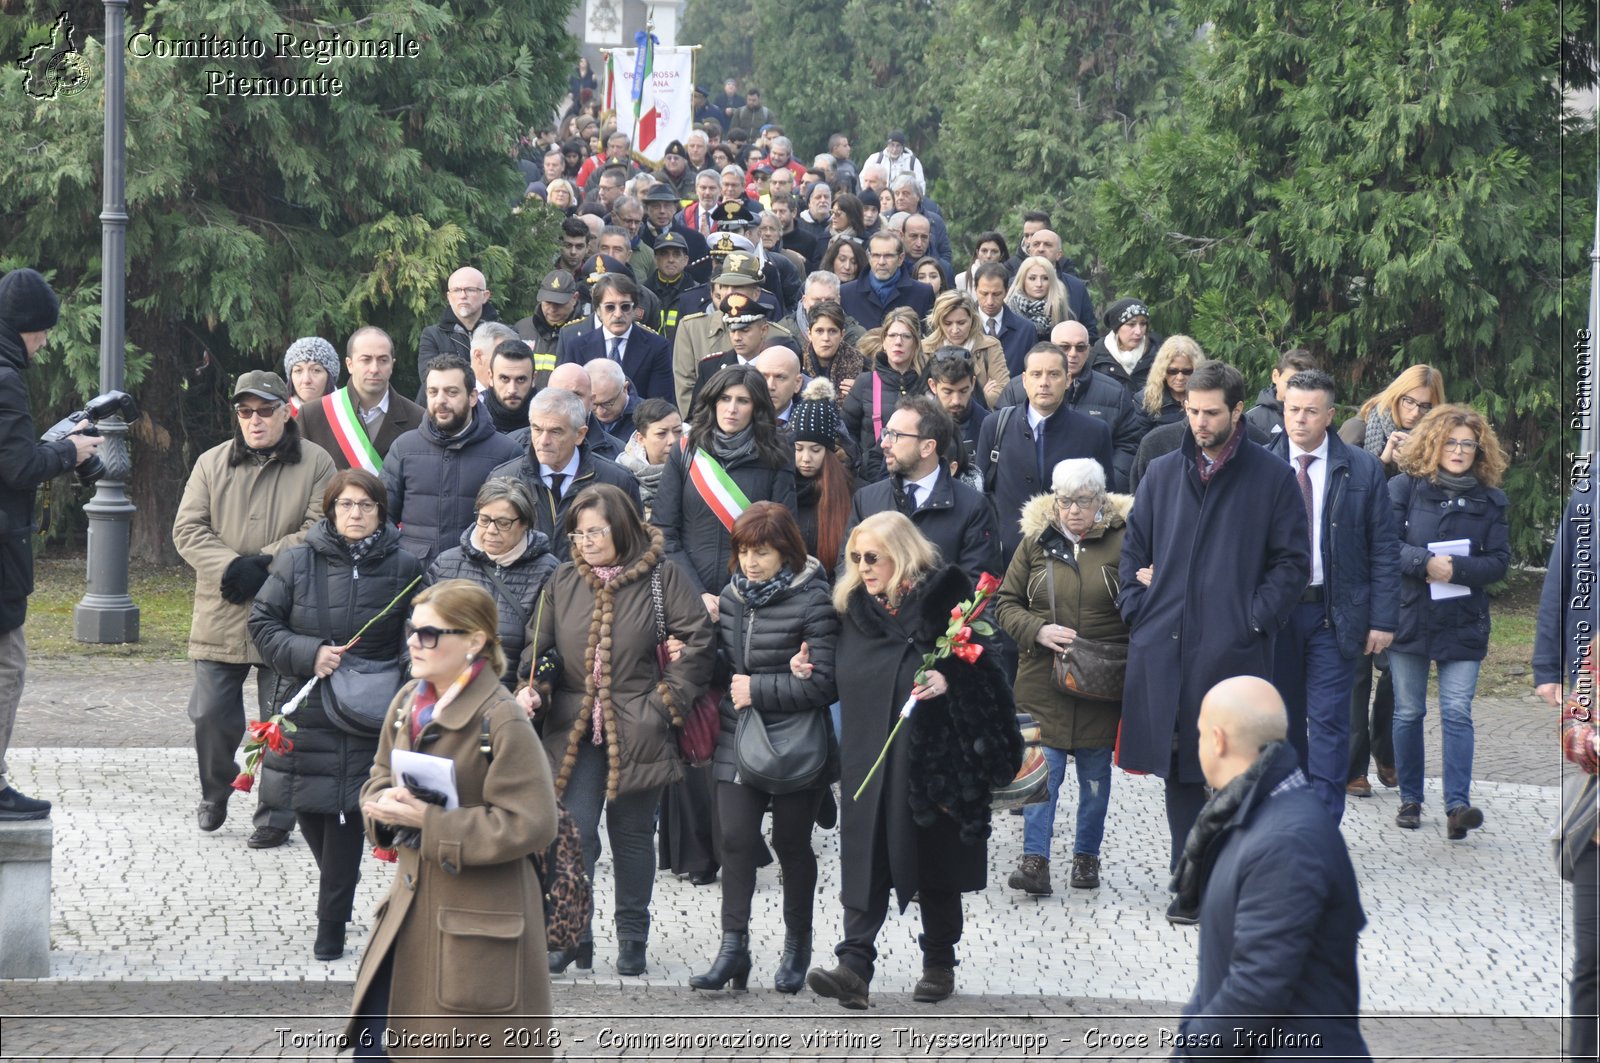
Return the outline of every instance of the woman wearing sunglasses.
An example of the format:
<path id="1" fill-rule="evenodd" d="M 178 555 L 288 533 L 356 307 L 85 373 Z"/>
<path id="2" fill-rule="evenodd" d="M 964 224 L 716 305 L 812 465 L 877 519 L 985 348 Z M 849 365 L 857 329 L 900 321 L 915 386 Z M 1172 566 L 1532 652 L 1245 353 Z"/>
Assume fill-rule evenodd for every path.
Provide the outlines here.
<path id="1" fill-rule="evenodd" d="M 1021 742 L 1006 676 L 987 651 L 970 663 L 952 654 L 923 673 L 923 660 L 950 625 L 952 609 L 973 596 L 973 583 L 958 567 L 941 565 L 938 551 L 905 515 L 893 511 L 870 515 L 852 530 L 832 600 L 841 617 L 835 670 L 842 711 L 840 849 L 843 938 L 835 950 L 840 963 L 832 969 L 812 968 L 806 982 L 816 992 L 854 1010 L 866 1009 L 877 955 L 875 943 L 894 890 L 902 912 L 917 895 L 922 925 L 922 973 L 912 999 L 930 1004 L 951 996 L 963 919 L 961 894 L 986 888 L 991 789 L 1012 781 L 1021 761 Z M 914 696 L 917 705 L 860 799 L 854 799 L 889 735 L 901 707 Z"/>
<path id="2" fill-rule="evenodd" d="M 1142 409 L 1151 428 L 1185 420 L 1184 404 L 1189 378 L 1206 359 L 1198 343 L 1188 336 L 1177 335 L 1167 338 L 1158 350 L 1143 389 Z"/>
<path id="3" fill-rule="evenodd" d="M 526 630 L 535 618 L 536 604 L 548 578 L 559 564 L 548 536 L 533 527 L 535 503 L 530 492 L 520 481 L 506 476 L 487 480 L 476 495 L 473 523 L 462 532 L 459 545 L 437 556 L 429 570 L 429 582 L 440 582 L 449 579 L 466 579 L 481 585 L 494 599 L 500 615 L 499 638 L 509 660 L 519 659 L 526 640 Z M 515 690 L 516 675 L 509 673 L 502 679 L 509 689 Z"/>
<path id="4" fill-rule="evenodd" d="M 361 799 L 373 844 L 394 849 L 398 864 L 357 975 L 353 1016 L 345 1032 L 359 1059 L 387 1059 L 384 1044 L 450 1044 L 450 1058 L 505 1057 L 514 1042 L 517 1058 L 550 1059 L 551 996 L 540 885 L 528 856 L 545 850 L 556 836 L 558 812 L 548 764 L 526 712 L 499 682 L 509 663 L 495 633 L 500 619 L 493 598 L 472 582 L 451 579 L 424 589 L 413 601 L 407 632 L 413 682 L 391 704 Z M 414 751 L 450 761 L 459 806 L 449 809 L 413 794 L 391 767 L 395 751 Z"/>
<path id="5" fill-rule="evenodd" d="M 1414 830 L 1420 827 L 1424 776 L 1423 724 L 1431 662 L 1437 668 L 1447 838 L 1460 841 L 1485 818 L 1468 800 L 1475 743 L 1471 711 L 1480 665 L 1486 655 L 1490 630 L 1488 586 L 1504 578 L 1510 561 L 1506 497 L 1498 488 L 1508 463 L 1493 430 L 1481 414 L 1465 406 L 1445 405 L 1435 408 L 1421 420 L 1398 456 L 1401 471 L 1388 485 L 1401 535 L 1401 594 L 1398 630 L 1388 651 L 1395 696 L 1393 733 L 1401 803 L 1396 826 Z"/>
<path id="6" fill-rule="evenodd" d="M 553 646 L 560 660 L 547 698 L 524 686 L 517 699 L 536 714 L 547 755 L 556 773 L 556 789 L 580 829 L 584 856 L 591 878 L 600 852 L 599 822 L 605 812 L 614 883 L 617 974 L 636 976 L 645 973 L 655 862 L 653 843 L 657 808 L 665 788 L 680 780 L 684 772 L 673 729 L 711 680 L 714 631 L 693 579 L 678 565 L 667 562 L 661 532 L 642 523 L 628 495 L 612 485 L 596 485 L 582 490 L 570 504 L 563 527 L 572 545 L 572 558 L 551 576 L 537 626 L 523 650 L 521 674 Z M 549 955 L 549 971 L 559 973 L 572 963 L 588 971 L 594 962 L 591 928 L 576 947 Z M 677 650 L 662 668 L 657 655 L 658 621 Z"/>
<path id="7" fill-rule="evenodd" d="M 356 633 L 422 573 L 422 563 L 399 547 L 399 531 L 388 521 L 386 494 L 380 480 L 362 469 L 336 472 L 323 495 L 323 518 L 308 531 L 305 542 L 278 554 L 251 610 L 248 632 L 275 677 L 274 712 L 280 709 L 314 675 L 321 679 L 290 719 L 296 728 L 282 752 L 266 751 L 261 766 L 261 798 L 272 808 L 291 809 L 319 870 L 317 929 L 313 951 L 318 960 L 333 960 L 343 954 L 363 850 L 359 797 L 378 747 L 377 725 L 399 686 L 404 621 L 411 594 L 375 622 L 355 645 L 348 645 Z M 394 661 L 393 686 L 368 692 L 372 703 L 346 706 L 347 712 L 331 716 L 325 701 L 331 676 L 352 657 L 374 662 Z M 352 726 L 355 712 L 372 720 L 370 726 Z"/>

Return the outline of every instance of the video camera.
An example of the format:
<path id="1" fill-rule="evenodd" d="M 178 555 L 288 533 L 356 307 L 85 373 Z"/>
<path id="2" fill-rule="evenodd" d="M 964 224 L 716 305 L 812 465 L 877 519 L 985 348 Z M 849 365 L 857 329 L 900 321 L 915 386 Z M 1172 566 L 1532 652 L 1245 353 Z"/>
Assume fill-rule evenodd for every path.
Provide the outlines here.
<path id="1" fill-rule="evenodd" d="M 79 434 L 101 435 L 95 425 L 100 421 L 113 416 L 119 416 L 127 423 L 139 419 L 140 412 L 136 402 L 131 395 L 121 391 L 110 391 L 93 399 L 82 409 L 73 412 L 55 424 L 40 437 L 43 442 L 53 442 L 65 439 L 87 420 L 88 424 Z M 79 486 L 91 486 L 106 473 L 105 467 L 98 454 L 92 454 L 74 469 Z"/>

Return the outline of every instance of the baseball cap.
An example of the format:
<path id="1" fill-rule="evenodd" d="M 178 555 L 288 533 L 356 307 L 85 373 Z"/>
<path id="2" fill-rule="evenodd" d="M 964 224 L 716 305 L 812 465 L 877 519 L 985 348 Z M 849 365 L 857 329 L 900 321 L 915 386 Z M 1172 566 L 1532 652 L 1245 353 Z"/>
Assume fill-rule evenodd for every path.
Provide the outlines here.
<path id="1" fill-rule="evenodd" d="M 236 402 L 242 395 L 251 395 L 268 401 L 287 402 L 289 398 L 289 389 L 283 379 L 275 373 L 263 370 L 257 370 L 242 374 L 237 380 L 231 397 Z"/>
<path id="2" fill-rule="evenodd" d="M 538 294 L 538 300 L 564 304 L 577 296 L 577 288 L 575 280 L 569 272 L 558 269 L 550 272 L 543 278 Z"/>

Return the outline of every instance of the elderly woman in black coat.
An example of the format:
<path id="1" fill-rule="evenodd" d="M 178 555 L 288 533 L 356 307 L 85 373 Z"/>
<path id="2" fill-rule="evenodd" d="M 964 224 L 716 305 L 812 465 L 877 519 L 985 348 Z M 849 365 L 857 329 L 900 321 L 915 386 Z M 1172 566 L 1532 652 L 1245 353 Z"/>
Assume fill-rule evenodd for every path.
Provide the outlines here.
<path id="1" fill-rule="evenodd" d="M 304 543 L 278 554 L 252 608 L 247 627 L 267 666 L 276 674 L 275 711 L 280 709 L 313 674 L 322 680 L 293 714 L 292 748 L 275 753 L 267 749 L 262 762 L 262 799 L 269 807 L 292 809 L 320 872 L 314 957 L 323 961 L 341 956 L 359 874 L 364 829 L 359 798 L 378 747 L 378 725 L 400 685 L 398 668 L 394 685 L 371 704 L 345 707 L 372 716 L 371 730 L 351 726 L 348 711 L 336 722 L 325 701 L 332 674 L 357 656 L 367 661 L 400 660 L 410 599 L 421 587 L 422 562 L 400 548 L 400 533 L 387 519 L 386 493 L 378 478 L 361 469 L 346 469 L 334 475 L 323 496 L 324 518 L 311 528 Z M 409 592 L 370 627 L 353 647 L 349 640 L 409 586 Z"/>
<path id="2" fill-rule="evenodd" d="M 851 1009 L 865 1010 L 877 952 L 874 942 L 886 916 L 892 888 L 903 910 L 917 895 L 922 919 L 923 973 L 912 994 L 918 1002 L 937 1002 L 954 993 L 955 947 L 962 933 L 962 893 L 986 888 L 991 789 L 1012 781 L 1020 765 L 1022 749 L 1009 684 L 989 652 L 970 663 L 949 655 L 924 672 L 923 660 L 949 625 L 953 608 L 973 596 L 972 582 L 956 567 L 940 567 L 938 552 L 903 514 L 893 511 L 871 515 L 852 530 L 833 600 L 843 619 L 836 651 L 836 672 L 842 707 L 842 809 L 840 827 L 844 937 L 835 950 L 840 962 L 834 969 L 812 968 L 806 981 L 814 991 Z M 913 697 L 917 705 L 860 799 L 853 800 L 893 728 L 898 711 Z"/>
<path id="3" fill-rule="evenodd" d="M 826 759 L 820 772 L 806 784 L 772 790 L 742 776 L 737 751 L 739 722 L 746 713 L 757 713 L 768 725 L 812 726 L 821 746 L 805 745 L 805 753 L 831 746 L 829 707 L 835 696 L 833 657 L 839 622 L 831 602 L 827 577 L 818 559 L 808 556 L 797 522 L 789 511 L 773 502 L 756 502 L 735 523 L 733 538 L 737 567 L 721 597 L 718 669 L 727 683 L 713 768 L 723 864 L 721 948 L 710 970 L 689 980 L 695 989 L 745 988 L 751 967 L 748 927 L 757 867 L 765 853 L 761 827 L 767 809 L 772 812 L 772 842 L 782 869 L 785 940 L 774 984 L 778 992 L 798 993 L 811 959 L 813 898 L 817 879 L 817 860 L 811 846 L 811 828 L 830 779 Z M 807 722 L 796 714 L 812 714 Z"/>
<path id="4" fill-rule="evenodd" d="M 463 578 L 481 585 L 494 599 L 500 617 L 498 637 L 508 659 L 518 661 L 526 641 L 526 631 L 534 621 L 540 593 L 559 563 L 548 536 L 533 527 L 535 504 L 531 493 L 518 479 L 499 477 L 486 481 L 475 496 L 474 522 L 462 532 L 459 545 L 440 554 L 429 568 L 429 583 Z M 518 676 L 510 669 L 501 679 L 510 691 L 516 689 Z"/>

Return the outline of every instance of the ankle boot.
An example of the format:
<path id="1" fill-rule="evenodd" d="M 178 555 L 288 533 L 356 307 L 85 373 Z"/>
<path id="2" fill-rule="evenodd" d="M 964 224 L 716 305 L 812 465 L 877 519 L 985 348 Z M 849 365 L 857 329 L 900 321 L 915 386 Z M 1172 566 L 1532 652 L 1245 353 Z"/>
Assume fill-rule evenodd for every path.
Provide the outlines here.
<path id="1" fill-rule="evenodd" d="M 339 958 L 344 954 L 346 925 L 344 920 L 318 919 L 318 932 L 314 942 L 313 953 L 316 960 L 323 961 L 331 961 Z"/>
<path id="2" fill-rule="evenodd" d="M 798 993 L 805 983 L 805 979 L 812 953 L 812 931 L 808 929 L 803 931 L 788 931 L 785 935 L 783 950 L 773 984 L 777 991 L 790 994 Z"/>
<path id="3" fill-rule="evenodd" d="M 721 946 L 710 970 L 703 974 L 691 977 L 690 984 L 693 989 L 720 990 L 731 980 L 735 990 L 746 990 L 752 964 L 748 946 L 750 937 L 747 932 L 724 932 Z"/>
<path id="4" fill-rule="evenodd" d="M 562 974 L 568 967 L 575 964 L 580 970 L 591 970 L 593 966 L 593 940 L 581 942 L 572 948 L 549 951 L 547 957 L 549 973 Z"/>

